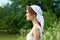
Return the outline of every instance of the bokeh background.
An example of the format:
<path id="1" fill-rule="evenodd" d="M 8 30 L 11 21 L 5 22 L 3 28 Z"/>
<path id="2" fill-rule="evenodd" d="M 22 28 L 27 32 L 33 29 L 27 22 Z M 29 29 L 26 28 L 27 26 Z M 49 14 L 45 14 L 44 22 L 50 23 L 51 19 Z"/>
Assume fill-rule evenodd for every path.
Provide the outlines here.
<path id="1" fill-rule="evenodd" d="M 60 40 L 60 0 L 0 0 L 0 40 L 26 40 L 26 36 L 29 31 L 31 30 L 32 26 L 32 22 L 31 21 L 27 21 L 25 16 L 26 12 L 26 8 L 31 5 L 39 5 L 43 11 L 44 21 L 45 21 L 44 26 L 43 39 L 44 40 Z"/>

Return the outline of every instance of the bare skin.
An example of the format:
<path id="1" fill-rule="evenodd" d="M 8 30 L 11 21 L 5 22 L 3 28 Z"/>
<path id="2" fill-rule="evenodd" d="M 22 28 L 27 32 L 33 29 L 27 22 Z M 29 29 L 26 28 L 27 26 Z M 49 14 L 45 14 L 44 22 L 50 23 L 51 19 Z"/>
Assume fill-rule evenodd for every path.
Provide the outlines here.
<path id="1" fill-rule="evenodd" d="M 37 27 L 40 26 L 36 19 L 36 15 L 31 16 L 28 11 L 27 9 L 26 13 L 27 11 L 26 16 L 27 20 L 28 20 L 32 21 L 33 25 L 33 26 L 38 25 L 35 27 L 38 29 L 33 29 L 32 34 L 34 38 L 34 40 L 39 40 L 40 36 L 38 35 L 40 35 L 40 31 Z"/>
<path id="2" fill-rule="evenodd" d="M 34 40 L 39 40 L 39 39 L 40 35 L 39 37 L 40 33 L 38 29 L 37 29 L 33 29 L 32 36 L 33 34 Z M 34 21 L 32 20 L 33 25 L 38 25 L 35 27 L 37 28 L 37 26 L 39 26 L 38 22 L 36 20 Z"/>

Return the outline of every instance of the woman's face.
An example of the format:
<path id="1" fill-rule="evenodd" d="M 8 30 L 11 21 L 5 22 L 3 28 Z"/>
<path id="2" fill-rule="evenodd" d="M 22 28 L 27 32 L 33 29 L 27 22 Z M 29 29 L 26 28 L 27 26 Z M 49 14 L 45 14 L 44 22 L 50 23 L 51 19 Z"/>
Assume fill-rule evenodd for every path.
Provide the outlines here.
<path id="1" fill-rule="evenodd" d="M 28 12 L 28 10 L 26 10 L 26 19 L 28 20 L 32 20 L 33 18 L 33 16 L 29 14 L 31 13 Z"/>

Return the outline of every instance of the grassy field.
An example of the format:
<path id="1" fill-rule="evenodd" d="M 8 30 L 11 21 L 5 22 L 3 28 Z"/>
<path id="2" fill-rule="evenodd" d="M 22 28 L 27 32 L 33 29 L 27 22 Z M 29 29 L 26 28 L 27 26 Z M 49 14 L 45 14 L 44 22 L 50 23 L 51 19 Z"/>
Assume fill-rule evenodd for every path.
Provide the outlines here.
<path id="1" fill-rule="evenodd" d="M 0 40 L 18 40 L 18 35 L 10 35 L 0 34 Z"/>
<path id="2" fill-rule="evenodd" d="M 44 32 L 43 36 L 43 40 L 60 40 L 60 31 L 48 31 Z M 16 35 L 7 35 L 3 34 L 5 35 L 1 34 L 0 35 L 0 40 L 26 40 L 26 35 L 24 36 L 20 35 L 22 34 Z"/>
<path id="3" fill-rule="evenodd" d="M 43 36 L 43 40 L 60 40 L 60 31 L 55 31 L 51 32 L 50 30 L 50 32 L 48 31 L 44 33 Z"/>

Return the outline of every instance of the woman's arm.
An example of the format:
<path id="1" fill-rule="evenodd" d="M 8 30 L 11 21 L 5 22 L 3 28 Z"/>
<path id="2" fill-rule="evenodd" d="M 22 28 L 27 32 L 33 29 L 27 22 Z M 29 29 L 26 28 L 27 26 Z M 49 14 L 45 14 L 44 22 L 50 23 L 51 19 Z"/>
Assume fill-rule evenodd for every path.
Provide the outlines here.
<path id="1" fill-rule="evenodd" d="M 40 31 L 38 29 L 34 29 L 32 33 L 32 34 L 34 38 L 34 40 L 39 40 L 40 36 Z"/>

